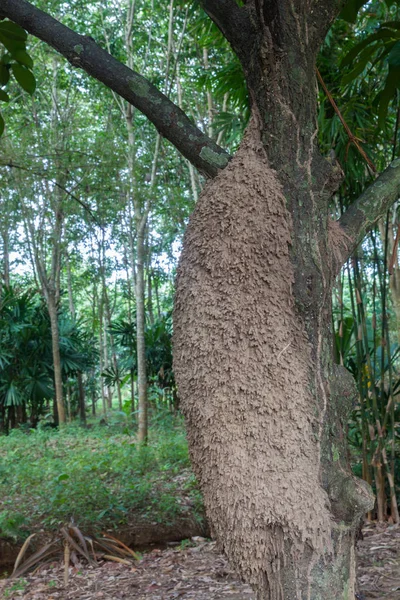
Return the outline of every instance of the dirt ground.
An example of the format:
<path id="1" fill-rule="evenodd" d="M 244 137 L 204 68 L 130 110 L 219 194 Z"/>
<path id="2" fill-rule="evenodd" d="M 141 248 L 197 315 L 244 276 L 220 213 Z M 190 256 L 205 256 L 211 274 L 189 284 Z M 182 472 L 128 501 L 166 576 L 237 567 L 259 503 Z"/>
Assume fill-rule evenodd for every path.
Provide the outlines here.
<path id="1" fill-rule="evenodd" d="M 90 600 L 99 598 L 106 600 L 171 600 L 175 599 L 216 600 L 254 600 L 254 595 L 249 587 L 241 583 L 230 568 L 225 558 L 217 553 L 215 543 L 207 541 L 203 538 L 194 538 L 189 547 L 184 544 L 162 550 L 156 549 L 143 555 L 140 561 L 129 564 L 101 560 L 96 568 L 78 564 L 69 568 L 68 584 L 64 585 L 64 567 L 56 562 L 42 566 L 35 572 L 17 580 L 0 580 L 0 600 Z M 357 598 L 361 600 L 383 599 L 388 600 L 400 600 L 400 528 L 388 525 L 380 527 L 369 523 L 363 530 L 364 539 L 358 542 L 358 576 L 359 590 Z"/>
<path id="2" fill-rule="evenodd" d="M 358 583 L 360 600 L 384 599 L 389 600 L 400 600 L 400 527 L 393 525 L 378 526 L 375 524 L 367 524 L 363 530 L 363 540 L 358 541 Z"/>
<path id="3" fill-rule="evenodd" d="M 20 580 L 0 580 L 0 600 L 16 600 L 22 598 L 26 600 L 90 600 L 94 599 L 115 600 L 125 599 L 134 600 L 166 600 L 179 599 L 216 600 L 226 598 L 232 600 L 254 600 L 254 595 L 249 587 L 240 582 L 228 565 L 227 560 L 216 552 L 215 543 L 207 541 L 203 538 L 194 538 L 190 547 L 178 546 L 162 550 L 156 549 L 143 555 L 141 561 L 128 565 L 101 560 L 98 567 L 78 566 L 69 569 L 69 578 L 68 585 L 64 586 L 64 567 L 58 563 L 45 566 L 32 575 L 28 575 Z"/>

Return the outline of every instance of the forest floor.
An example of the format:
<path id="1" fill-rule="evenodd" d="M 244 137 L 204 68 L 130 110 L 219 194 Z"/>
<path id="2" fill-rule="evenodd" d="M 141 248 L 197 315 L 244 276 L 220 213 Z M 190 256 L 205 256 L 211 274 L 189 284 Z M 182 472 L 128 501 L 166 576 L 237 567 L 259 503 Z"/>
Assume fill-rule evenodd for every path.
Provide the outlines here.
<path id="1" fill-rule="evenodd" d="M 360 595 L 360 600 L 400 600 L 400 527 L 393 525 L 378 525 L 370 523 L 363 528 L 363 539 L 358 542 L 358 584 Z"/>
<path id="2" fill-rule="evenodd" d="M 239 581 L 224 557 L 217 553 L 215 543 L 194 537 L 192 541 L 162 550 L 156 549 L 143 554 L 139 561 L 128 565 L 101 560 L 96 568 L 78 564 L 69 569 L 67 586 L 63 564 L 57 563 L 44 565 L 35 572 L 17 580 L 0 580 L 0 597 L 5 600 L 88 600 L 100 598 L 106 600 L 134 599 L 139 600 L 170 600 L 177 599 L 216 600 L 220 599 L 243 600 L 255 600 L 250 588 Z M 358 543 L 358 566 L 359 600 L 383 599 L 388 600 L 400 600 L 400 528 L 388 525 L 381 527 L 368 523 L 363 530 L 364 539 Z"/>

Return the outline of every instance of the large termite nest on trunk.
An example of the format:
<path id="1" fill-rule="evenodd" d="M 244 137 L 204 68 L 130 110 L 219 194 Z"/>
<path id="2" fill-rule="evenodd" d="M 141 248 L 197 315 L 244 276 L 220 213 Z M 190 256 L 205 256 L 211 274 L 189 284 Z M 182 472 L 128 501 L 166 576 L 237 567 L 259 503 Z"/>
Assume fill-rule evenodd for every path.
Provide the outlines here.
<path id="1" fill-rule="evenodd" d="M 315 558 L 330 547 L 330 521 L 327 496 L 319 484 L 318 407 L 310 392 L 311 370 L 309 346 L 301 322 L 295 312 L 292 290 L 293 270 L 289 257 L 291 221 L 277 176 L 269 167 L 262 149 L 254 140 L 254 135 L 248 134 L 245 141 L 228 167 L 214 180 L 208 184 L 196 207 L 187 230 L 179 269 L 175 309 L 174 341 L 175 367 L 183 409 L 187 420 L 189 444 L 194 467 L 202 489 L 213 532 L 245 579 L 256 586 L 267 584 L 272 593 L 280 586 L 279 573 L 289 548 L 292 561 L 299 560 L 305 551 L 315 553 Z M 270 597 L 282 597 L 278 591 Z"/>

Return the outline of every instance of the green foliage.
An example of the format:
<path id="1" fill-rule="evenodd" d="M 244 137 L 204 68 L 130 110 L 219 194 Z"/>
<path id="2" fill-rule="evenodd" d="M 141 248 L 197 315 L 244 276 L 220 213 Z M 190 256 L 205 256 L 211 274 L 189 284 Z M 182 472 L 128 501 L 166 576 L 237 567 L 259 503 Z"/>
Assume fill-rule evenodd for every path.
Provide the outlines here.
<path id="1" fill-rule="evenodd" d="M 155 521 L 165 523 L 192 513 L 193 509 L 200 511 L 198 491 L 189 472 L 187 478 L 176 477 L 190 467 L 186 441 L 181 422 L 175 419 L 168 427 L 152 427 L 150 434 L 150 445 L 146 447 L 138 446 L 130 436 L 117 434 L 112 430 L 94 426 L 90 431 L 69 427 L 59 433 L 52 431 L 31 431 L 28 435 L 16 430 L 6 437 L 0 437 L 0 452 L 2 459 L 0 478 L 0 537 L 25 537 L 31 532 L 43 527 L 55 529 L 72 518 L 79 527 L 88 530 L 100 530 L 106 527 L 119 527 L 131 518 Z"/>
<path id="2" fill-rule="evenodd" d="M 400 477 L 400 454 L 399 435 L 400 409 L 397 400 L 400 389 L 399 356 L 400 348 L 397 342 L 392 341 L 389 330 L 388 291 L 388 281 L 386 271 L 381 265 L 387 265 L 387 255 L 377 242 L 376 233 L 371 233 L 370 238 L 364 242 L 362 250 L 362 261 L 355 257 L 352 261 L 352 267 L 342 278 L 338 300 L 334 313 L 335 325 L 335 346 L 337 362 L 344 364 L 353 375 L 357 385 L 358 397 L 353 408 L 348 425 L 348 436 L 353 457 L 354 473 L 363 477 L 375 487 L 378 497 L 378 515 L 381 520 L 386 513 L 386 505 L 391 507 L 391 496 L 396 490 L 392 481 L 398 482 Z M 379 482 L 387 477 L 387 490 Z"/>
<path id="3" fill-rule="evenodd" d="M 151 323 L 147 323 L 145 330 L 145 339 L 147 366 L 148 380 L 156 380 L 161 388 L 166 387 L 175 387 L 175 382 L 172 367 L 172 314 L 170 312 Z M 121 347 L 121 371 L 115 372 L 114 367 L 110 367 L 101 374 L 107 386 L 121 385 L 129 381 L 128 375 L 131 368 L 137 375 L 136 352 L 136 327 L 135 322 L 129 322 L 123 319 L 112 322 L 109 330 Z"/>
<path id="4" fill-rule="evenodd" d="M 20 513 L 14 511 L 2 510 L 0 512 L 0 537 L 7 538 L 17 541 L 21 538 L 21 531 L 24 528 L 26 521 L 25 517 Z M 0 470 L 0 481 L 2 480 L 3 476 L 2 472 Z"/>
<path id="5" fill-rule="evenodd" d="M 396 13 L 391 12 L 384 3 L 374 2 L 366 5 L 361 11 L 356 25 L 351 25 L 340 19 L 336 21 L 327 36 L 318 59 L 318 66 L 325 84 L 335 100 L 342 117 L 346 121 L 354 138 L 350 137 L 322 89 L 320 95 L 320 109 L 318 117 L 321 149 L 327 155 L 333 150 L 345 175 L 345 180 L 336 199 L 336 211 L 345 209 L 365 188 L 372 180 L 372 173 L 353 141 L 355 139 L 375 166 L 378 172 L 384 170 L 393 157 L 393 139 L 396 129 L 398 101 L 397 96 L 397 87 L 399 83 L 396 66 L 388 64 L 388 56 L 397 39 L 398 31 L 394 26 L 395 21 L 388 20 L 391 16 L 396 17 Z"/>
<path id="6" fill-rule="evenodd" d="M 43 411 L 45 400 L 53 398 L 54 394 L 53 379 L 53 365 L 50 321 L 47 309 L 43 301 L 34 290 L 23 291 L 13 287 L 3 288 L 0 298 L 0 413 L 4 420 L 7 409 L 18 407 L 29 412 L 31 423 L 36 423 Z M 59 319 L 61 364 L 64 378 L 79 371 L 85 371 L 91 367 L 94 356 L 87 337 L 80 324 L 72 321 L 65 315 L 60 312 Z"/>
<path id="7" fill-rule="evenodd" d="M 27 51 L 26 45 L 28 34 L 18 25 L 8 20 L 0 20 L 0 101 L 5 102 L 9 102 L 9 95 L 1 88 L 8 84 L 11 74 L 22 89 L 32 95 L 36 88 L 36 79 L 32 72 L 33 65 L 33 61 Z M 5 122 L 0 112 L 0 135 L 3 134 Z"/>
<path id="8" fill-rule="evenodd" d="M 377 31 L 367 36 L 352 48 L 343 59 L 341 65 L 343 67 L 351 66 L 351 70 L 341 79 L 343 84 L 351 83 L 359 76 L 364 73 L 366 68 L 371 64 L 371 69 L 377 69 L 386 74 L 385 78 L 380 77 L 380 84 L 376 88 L 376 94 L 373 102 L 378 108 L 378 123 L 380 128 L 384 128 L 386 121 L 389 103 L 396 97 L 396 93 L 400 86 L 400 23 L 395 21 L 382 23 Z"/>
<path id="9" fill-rule="evenodd" d="M 341 18 L 352 23 L 356 21 L 358 12 L 362 6 L 363 7 L 366 4 L 368 0 L 347 0 L 347 1 L 340 15 L 340 19 Z"/>
<path id="10" fill-rule="evenodd" d="M 28 581 L 22 578 L 18 578 L 15 582 L 13 582 L 11 586 L 7 587 L 4 591 L 4 600 L 12 600 L 15 598 L 15 594 L 19 597 L 21 596 L 28 585 Z"/>

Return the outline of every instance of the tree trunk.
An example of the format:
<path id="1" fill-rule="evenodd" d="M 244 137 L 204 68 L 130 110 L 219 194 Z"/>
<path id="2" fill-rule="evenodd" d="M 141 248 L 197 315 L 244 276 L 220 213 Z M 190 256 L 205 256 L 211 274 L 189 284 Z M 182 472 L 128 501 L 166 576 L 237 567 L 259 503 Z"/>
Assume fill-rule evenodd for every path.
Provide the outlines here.
<path id="1" fill-rule="evenodd" d="M 144 279 L 144 251 L 145 245 L 144 232 L 144 228 L 138 228 L 137 237 L 137 241 L 136 284 L 135 288 L 136 298 L 136 315 L 137 337 L 137 362 L 138 384 L 138 439 L 139 443 L 146 443 L 148 434 L 147 397 L 147 379 L 146 358 L 145 335 L 145 311 L 144 300 L 145 296 L 144 289 L 145 284 Z"/>
<path id="2" fill-rule="evenodd" d="M 3 282 L 5 287 L 10 287 L 10 270 L 9 247 L 9 234 L 6 229 L 2 231 L 3 247 Z"/>
<path id="3" fill-rule="evenodd" d="M 104 301 L 103 297 L 101 297 L 98 304 L 99 324 L 99 351 L 100 373 L 100 378 L 101 392 L 103 413 L 105 417 L 107 414 L 107 401 L 104 380 L 101 375 L 103 372 L 105 367 L 104 362 L 103 332 L 104 310 Z"/>
<path id="4" fill-rule="evenodd" d="M 107 327 L 110 332 L 112 322 L 111 315 L 111 311 L 108 293 L 103 270 L 103 287 L 104 299 L 106 322 Z M 119 374 L 119 370 L 117 357 L 115 349 L 115 345 L 114 338 L 112 333 L 108 333 L 110 342 L 111 352 L 111 358 L 114 371 L 115 375 Z M 121 390 L 120 383 L 119 380 L 116 384 L 119 410 L 122 411 L 122 395 Z M 111 404 L 109 404 L 111 409 L 112 405 L 111 391 L 109 387 L 109 395 Z M 105 337 L 107 334 L 107 330 L 105 330 Z"/>
<path id="5" fill-rule="evenodd" d="M 135 387 L 134 374 L 134 370 L 132 367 L 130 370 L 130 383 L 131 403 L 131 408 L 132 417 L 136 422 L 136 416 L 135 395 Z"/>
<path id="6" fill-rule="evenodd" d="M 82 372 L 77 372 L 78 393 L 79 411 L 79 415 L 80 421 L 82 425 L 86 425 L 86 413 L 85 398 L 85 394 L 83 382 L 83 377 Z"/>
<path id="7" fill-rule="evenodd" d="M 212 531 L 240 574 L 255 588 L 259 600 L 303 600 L 354 599 L 355 573 L 354 543 L 363 514 L 373 506 L 373 497 L 367 484 L 353 477 L 349 468 L 344 427 L 357 393 L 352 377 L 345 369 L 332 363 L 331 292 L 346 241 L 341 229 L 329 224 L 328 200 L 340 183 L 340 172 L 322 158 L 317 148 L 315 58 L 317 46 L 313 47 L 312 36 L 318 28 L 317 19 L 306 36 L 308 2 L 264 3 L 264 9 L 248 1 L 248 12 L 253 11 L 251 28 L 257 23 L 256 44 L 235 48 L 244 65 L 252 104 L 252 118 L 241 147 L 226 169 L 205 187 L 190 221 L 178 271 L 174 324 L 174 368 L 187 425 L 192 461 L 203 492 Z"/>
<path id="8" fill-rule="evenodd" d="M 153 307 L 152 280 L 152 274 L 150 254 L 148 250 L 147 265 L 147 287 L 148 291 L 147 296 L 147 304 L 149 321 L 151 325 L 154 325 L 155 320 L 154 315 Z"/>
<path id="9" fill-rule="evenodd" d="M 108 345 L 107 324 L 106 315 L 104 321 L 104 325 L 102 330 L 103 344 L 103 358 L 104 370 L 109 370 L 109 354 Z M 107 401 L 108 408 L 111 410 L 112 408 L 112 402 L 113 396 L 111 387 L 105 385 L 105 390 Z"/>
<path id="10" fill-rule="evenodd" d="M 388 238 L 387 243 L 388 245 L 387 266 L 389 273 L 389 283 L 394 314 L 394 329 L 397 342 L 400 343 L 400 270 L 398 258 L 398 247 L 395 248 L 395 233 L 391 222 L 388 231 Z M 386 240 L 386 233 L 385 220 L 381 219 L 379 223 L 379 229 L 383 245 L 385 248 Z"/>
<path id="11" fill-rule="evenodd" d="M 68 298 L 69 306 L 70 313 L 74 320 L 76 319 L 75 303 L 74 300 L 72 288 L 72 277 L 70 260 L 70 256 L 66 253 L 66 258 L 65 262 L 67 277 Z"/>
<path id="12" fill-rule="evenodd" d="M 354 538 L 363 513 L 371 507 L 371 495 L 364 483 L 352 477 L 347 464 L 343 427 L 356 393 L 351 376 L 342 368 L 332 364 L 331 353 L 330 277 L 328 272 L 317 280 L 317 269 L 304 282 L 310 296 L 317 281 L 323 291 L 317 305 L 305 306 L 296 295 L 294 260 L 300 258 L 290 253 L 295 233 L 280 182 L 269 166 L 254 131 L 250 131 L 241 148 L 227 169 L 208 185 L 195 210 L 187 232 L 179 270 L 175 312 L 175 369 L 183 408 L 187 421 L 192 460 L 203 491 L 213 532 L 243 577 L 256 588 L 260 599 L 354 598 Z M 316 251 L 317 243 L 311 239 L 306 248 Z"/>
<path id="13" fill-rule="evenodd" d="M 53 363 L 54 373 L 55 393 L 55 397 L 58 416 L 58 423 L 62 425 L 66 423 L 66 417 L 64 405 L 62 380 L 60 352 L 57 308 L 55 300 L 51 295 L 47 295 L 47 303 L 51 326 Z"/>

